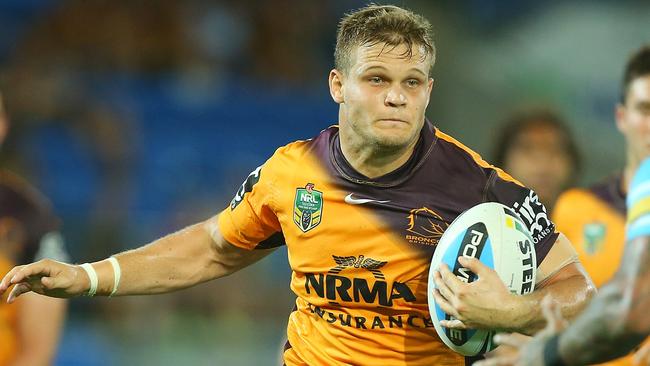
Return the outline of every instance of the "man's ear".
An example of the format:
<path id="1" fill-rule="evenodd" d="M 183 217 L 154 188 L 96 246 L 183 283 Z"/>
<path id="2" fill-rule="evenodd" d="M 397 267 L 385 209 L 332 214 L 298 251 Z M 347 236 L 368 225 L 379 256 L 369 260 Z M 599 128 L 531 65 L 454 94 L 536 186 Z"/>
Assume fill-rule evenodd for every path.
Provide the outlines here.
<path id="1" fill-rule="evenodd" d="M 427 83 L 427 100 L 426 105 L 428 106 L 430 99 L 432 90 L 434 83 L 434 79 L 432 78 L 428 78 Z"/>
<path id="2" fill-rule="evenodd" d="M 338 104 L 344 103 L 344 97 L 343 74 L 338 70 L 332 69 L 329 74 L 329 87 L 331 96 L 334 101 Z"/>

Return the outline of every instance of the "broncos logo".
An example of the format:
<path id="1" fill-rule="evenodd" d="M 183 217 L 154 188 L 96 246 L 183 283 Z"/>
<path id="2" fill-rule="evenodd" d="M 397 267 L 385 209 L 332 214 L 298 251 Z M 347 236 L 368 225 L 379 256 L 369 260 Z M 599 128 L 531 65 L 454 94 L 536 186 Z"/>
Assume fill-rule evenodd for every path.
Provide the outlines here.
<path id="1" fill-rule="evenodd" d="M 371 272 L 376 279 L 384 280 L 385 278 L 379 269 L 388 263 L 385 261 L 379 261 L 371 258 L 367 258 L 363 255 L 359 255 L 358 258 L 354 256 L 340 256 L 332 255 L 333 258 L 337 265 L 337 266 L 330 270 L 329 273 L 336 274 L 347 268 L 363 268 Z"/>
<path id="2" fill-rule="evenodd" d="M 410 210 L 410 215 L 408 216 L 409 222 L 407 230 L 412 233 L 426 238 L 439 239 L 448 226 L 448 224 L 443 220 L 441 216 L 434 211 L 426 207 L 424 207 L 417 209 Z"/>

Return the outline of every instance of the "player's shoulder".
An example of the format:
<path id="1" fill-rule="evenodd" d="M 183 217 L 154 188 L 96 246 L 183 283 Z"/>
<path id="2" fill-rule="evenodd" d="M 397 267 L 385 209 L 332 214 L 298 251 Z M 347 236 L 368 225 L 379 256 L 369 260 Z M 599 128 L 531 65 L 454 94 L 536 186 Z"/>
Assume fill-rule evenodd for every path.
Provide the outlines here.
<path id="1" fill-rule="evenodd" d="M 435 132 L 436 143 L 439 145 L 439 149 L 441 153 L 448 155 L 448 157 L 455 155 L 462 157 L 466 161 L 478 166 L 483 165 L 490 165 L 478 153 L 451 135 L 444 132 L 436 127 Z"/>
<path id="2" fill-rule="evenodd" d="M 322 143 L 328 145 L 333 137 L 338 133 L 339 127 L 338 125 L 332 125 L 320 131 L 317 135 L 307 139 L 296 140 L 278 148 L 276 152 L 285 153 L 300 153 L 309 149 L 313 149 L 317 145 Z"/>
<path id="3" fill-rule="evenodd" d="M 486 161 L 480 154 L 469 147 L 452 136 L 442 131 L 438 128 L 435 128 L 435 133 L 438 158 L 446 160 L 456 165 L 463 165 L 464 171 L 472 171 L 487 178 L 494 176 L 502 180 L 514 183 L 520 186 L 524 186 L 522 184 L 500 168 Z"/>
<path id="4" fill-rule="evenodd" d="M 556 207 L 563 205 L 571 205 L 584 202 L 596 201 L 598 199 L 589 188 L 575 187 L 567 190 L 561 193 L 557 200 Z"/>
<path id="5" fill-rule="evenodd" d="M 278 147 L 272 156 L 270 160 L 279 162 L 282 161 L 287 162 L 285 161 L 303 160 L 306 155 L 321 154 L 328 151 L 331 140 L 336 134 L 338 131 L 338 125 L 334 125 L 322 130 L 317 136 L 307 139 L 294 141 L 282 146 Z"/>
<path id="6" fill-rule="evenodd" d="M 574 225 L 578 225 L 582 222 L 593 221 L 596 217 L 600 220 L 606 220 L 607 218 L 622 217 L 621 213 L 614 205 L 593 192 L 590 188 L 573 188 L 566 191 L 559 196 L 555 204 L 553 211 L 553 220 L 563 227 L 567 223 Z"/>
<path id="7" fill-rule="evenodd" d="M 624 194 L 620 191 L 621 178 L 620 174 L 616 174 L 587 187 L 576 187 L 567 190 L 560 195 L 555 206 L 557 210 L 567 210 L 573 212 L 580 210 L 590 210 L 602 207 L 608 207 L 624 215 L 625 209 L 625 199 Z"/>

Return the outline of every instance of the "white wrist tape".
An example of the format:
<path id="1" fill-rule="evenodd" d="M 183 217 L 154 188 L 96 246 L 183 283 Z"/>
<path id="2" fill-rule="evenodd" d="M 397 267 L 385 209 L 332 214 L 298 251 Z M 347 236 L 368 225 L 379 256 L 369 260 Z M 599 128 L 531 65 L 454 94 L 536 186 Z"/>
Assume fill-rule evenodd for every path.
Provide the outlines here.
<path id="1" fill-rule="evenodd" d="M 109 296 L 110 297 L 114 296 L 116 293 L 118 289 L 120 283 L 121 277 L 121 269 L 120 265 L 118 261 L 115 257 L 109 257 L 108 259 L 112 266 L 114 274 L 114 284 L 113 289 Z"/>
<path id="2" fill-rule="evenodd" d="M 97 290 L 98 284 L 98 277 L 96 272 L 92 265 L 88 263 L 85 263 L 80 266 L 85 270 L 85 271 L 89 277 L 90 281 L 90 287 L 88 291 L 87 296 L 91 297 L 94 296 Z"/>

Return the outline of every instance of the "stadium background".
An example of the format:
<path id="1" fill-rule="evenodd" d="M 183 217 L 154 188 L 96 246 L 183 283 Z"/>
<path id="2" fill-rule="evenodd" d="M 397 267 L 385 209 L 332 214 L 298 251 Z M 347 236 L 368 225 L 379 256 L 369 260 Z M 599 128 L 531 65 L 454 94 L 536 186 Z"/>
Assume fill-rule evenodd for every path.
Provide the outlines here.
<path id="1" fill-rule="evenodd" d="M 49 196 L 62 220 L 68 248 L 75 262 L 92 261 L 141 244 L 220 211 L 227 204 L 243 179 L 281 144 L 312 136 L 336 121 L 336 106 L 329 97 L 326 80 L 331 65 L 336 23 L 344 12 L 365 5 L 364 1 L 199 1 L 102 1 L 0 0 L 0 86 L 13 124 L 11 134 L 0 155 L 3 165 L 23 174 Z M 561 1 L 467 0 L 463 1 L 399 1 L 432 20 L 439 57 L 434 71 L 435 85 L 427 115 L 437 125 L 488 157 L 496 129 L 511 110 L 530 105 L 554 107 L 567 116 L 586 160 L 581 182 L 591 182 L 623 164 L 623 140 L 612 121 L 623 66 L 628 54 L 650 38 L 650 4 L 646 1 Z M 209 364 L 252 365 L 273 364 L 282 346 L 286 318 L 293 304 L 285 252 L 281 250 L 262 262 L 227 279 L 170 295 L 111 299 L 73 299 L 56 364 L 112 365 L 117 364 Z"/>

